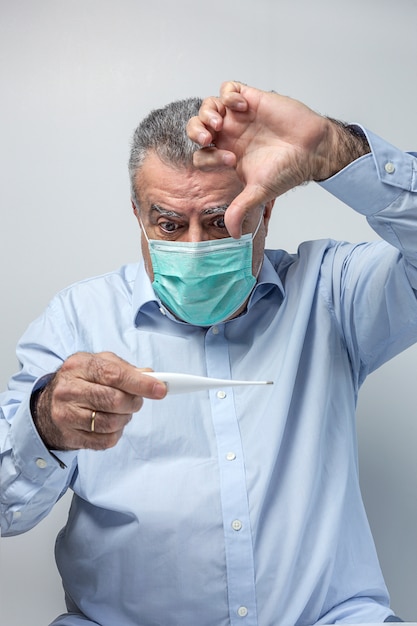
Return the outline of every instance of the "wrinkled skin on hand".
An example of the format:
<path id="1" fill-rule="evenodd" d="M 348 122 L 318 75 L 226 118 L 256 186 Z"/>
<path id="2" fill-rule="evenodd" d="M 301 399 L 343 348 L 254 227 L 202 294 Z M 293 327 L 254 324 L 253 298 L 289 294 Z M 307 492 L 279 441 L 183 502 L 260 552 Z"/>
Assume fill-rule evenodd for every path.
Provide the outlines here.
<path id="1" fill-rule="evenodd" d="M 115 446 L 122 435 L 124 428 L 135 412 L 139 411 L 143 403 L 143 398 L 162 399 L 166 394 L 167 390 L 165 385 L 156 379 L 144 374 L 137 368 L 112 353 L 91 354 L 80 352 L 69 357 L 38 396 L 34 418 L 35 424 L 41 437 L 48 448 L 58 450 L 70 450 L 86 448 L 101 450 Z M 94 411 L 94 431 L 92 431 L 92 417 Z"/>

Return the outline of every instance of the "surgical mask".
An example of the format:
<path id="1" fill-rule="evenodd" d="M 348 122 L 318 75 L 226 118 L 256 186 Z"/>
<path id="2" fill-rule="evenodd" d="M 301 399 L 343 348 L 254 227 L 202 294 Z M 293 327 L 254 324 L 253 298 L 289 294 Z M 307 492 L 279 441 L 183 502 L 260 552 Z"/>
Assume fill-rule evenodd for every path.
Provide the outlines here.
<path id="1" fill-rule="evenodd" d="M 263 215 L 263 209 L 255 232 L 244 235 L 239 239 L 228 238 L 198 242 L 175 242 L 149 239 L 141 222 L 141 226 L 148 243 L 154 278 L 152 285 L 155 292 L 163 304 L 177 317 L 182 320 L 198 326 L 210 326 L 226 320 L 239 310 L 251 293 L 256 283 L 256 277 L 252 273 L 253 240 L 258 232 Z M 256 273 L 259 273 L 262 260 Z"/>

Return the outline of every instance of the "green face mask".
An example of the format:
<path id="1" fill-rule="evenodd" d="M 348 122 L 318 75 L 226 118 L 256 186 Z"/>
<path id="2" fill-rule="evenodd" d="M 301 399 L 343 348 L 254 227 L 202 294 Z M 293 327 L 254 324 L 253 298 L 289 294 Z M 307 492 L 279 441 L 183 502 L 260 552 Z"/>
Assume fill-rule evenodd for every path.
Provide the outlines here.
<path id="1" fill-rule="evenodd" d="M 176 317 L 194 325 L 203 326 L 210 326 L 228 319 L 244 304 L 254 287 L 256 280 L 252 273 L 252 258 L 253 240 L 258 230 L 263 216 L 262 211 L 261 218 L 254 234 L 243 235 L 240 239 L 228 238 L 198 242 L 172 242 L 160 240 L 149 240 L 142 225 L 143 231 L 148 242 L 154 277 L 152 285 L 159 298 Z"/>

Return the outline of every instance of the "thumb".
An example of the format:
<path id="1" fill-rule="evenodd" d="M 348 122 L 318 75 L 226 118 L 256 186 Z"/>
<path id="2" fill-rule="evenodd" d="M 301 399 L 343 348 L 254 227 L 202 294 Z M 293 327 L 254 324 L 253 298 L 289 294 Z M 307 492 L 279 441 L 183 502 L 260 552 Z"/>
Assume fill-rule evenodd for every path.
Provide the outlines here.
<path id="1" fill-rule="evenodd" d="M 244 189 L 231 203 L 228 207 L 225 213 L 225 224 L 228 231 L 231 236 L 238 239 L 242 233 L 242 226 L 245 216 L 255 209 L 264 204 L 272 198 L 262 186 L 258 185 L 247 185 Z"/>

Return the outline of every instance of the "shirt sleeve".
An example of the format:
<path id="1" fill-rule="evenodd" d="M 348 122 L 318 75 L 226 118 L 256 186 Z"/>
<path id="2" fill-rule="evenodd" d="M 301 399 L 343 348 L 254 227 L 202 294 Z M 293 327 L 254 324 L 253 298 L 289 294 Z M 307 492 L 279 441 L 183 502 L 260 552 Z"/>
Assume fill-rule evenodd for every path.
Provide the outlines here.
<path id="1" fill-rule="evenodd" d="M 358 159 L 329 179 L 319 184 L 325 189 L 358 212 L 366 216 L 369 224 L 383 239 L 399 250 L 404 258 L 407 274 L 413 289 L 417 289 L 417 161 L 415 153 L 405 153 L 366 129 L 362 128 L 371 148 L 371 153 Z"/>
<path id="2" fill-rule="evenodd" d="M 340 241 L 335 248 L 335 254 L 328 262 L 331 285 L 327 288 L 330 304 L 340 325 L 341 333 L 349 351 L 353 371 L 357 373 L 359 385 L 369 373 L 417 341 L 417 159 L 413 153 L 405 153 L 363 128 L 372 152 L 355 161 L 331 178 L 321 183 L 322 187 L 366 217 L 370 225 L 384 241 L 351 245 Z"/>
<path id="3" fill-rule="evenodd" d="M 31 392 L 41 385 L 45 375 L 56 371 L 70 351 L 69 344 L 71 340 L 63 320 L 56 313 L 55 307 L 52 303 L 43 315 L 31 324 L 19 343 L 17 353 L 19 360 L 22 365 L 20 370 L 10 381 L 6 392 L 0 394 L 0 516 L 2 536 L 13 535 L 27 531 L 44 518 L 69 486 L 76 464 L 77 452 L 56 452 L 55 457 L 45 446 L 34 425 L 30 409 Z"/>

